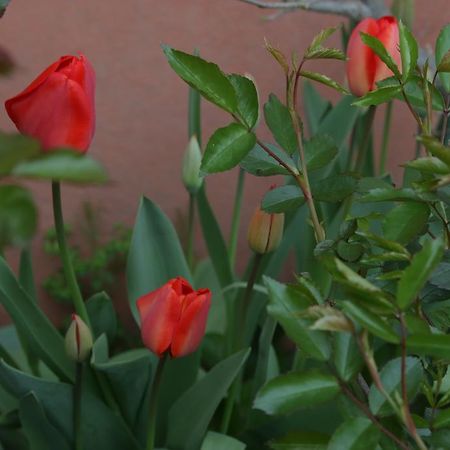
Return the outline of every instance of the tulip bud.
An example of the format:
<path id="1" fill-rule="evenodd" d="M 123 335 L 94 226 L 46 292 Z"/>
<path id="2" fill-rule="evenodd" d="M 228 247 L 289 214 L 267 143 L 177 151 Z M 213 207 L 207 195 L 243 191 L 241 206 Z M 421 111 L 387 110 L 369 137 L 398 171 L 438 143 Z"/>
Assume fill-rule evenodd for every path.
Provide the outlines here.
<path id="1" fill-rule="evenodd" d="M 72 316 L 72 322 L 67 331 L 65 338 L 65 346 L 67 355 L 73 360 L 79 363 L 85 361 L 87 357 L 88 357 L 93 345 L 93 341 L 91 332 L 83 320 L 78 315 L 74 314 Z"/>
<path id="2" fill-rule="evenodd" d="M 250 222 L 248 230 L 248 242 L 251 249 L 256 253 L 263 254 L 274 251 L 279 245 L 283 236 L 284 220 L 284 214 L 267 213 L 258 208 L 257 207 Z"/>
<path id="3" fill-rule="evenodd" d="M 194 194 L 200 189 L 203 179 L 200 175 L 200 169 L 202 157 L 201 150 L 196 136 L 193 135 L 190 140 L 185 152 L 183 159 L 182 172 L 182 181 L 189 193 Z"/>
<path id="4" fill-rule="evenodd" d="M 136 301 L 141 321 L 141 334 L 144 345 L 161 358 L 168 351 L 173 358 L 185 356 L 195 351 L 200 344 L 205 332 L 207 318 L 211 301 L 211 292 L 207 289 L 202 289 L 195 291 L 185 279 L 180 277 L 170 280 L 163 286 L 141 297 Z"/>
<path id="5" fill-rule="evenodd" d="M 386 16 L 378 19 L 368 18 L 361 21 L 353 30 L 348 43 L 347 54 L 348 58 L 347 69 L 347 76 L 350 89 L 354 96 L 362 96 L 376 88 L 377 82 L 393 75 L 392 71 L 388 68 L 382 60 L 374 53 L 372 49 L 363 43 L 360 34 L 362 32 L 373 36 L 379 39 L 397 64 L 401 67 L 401 58 L 399 50 L 399 30 L 396 18 L 392 16 Z"/>

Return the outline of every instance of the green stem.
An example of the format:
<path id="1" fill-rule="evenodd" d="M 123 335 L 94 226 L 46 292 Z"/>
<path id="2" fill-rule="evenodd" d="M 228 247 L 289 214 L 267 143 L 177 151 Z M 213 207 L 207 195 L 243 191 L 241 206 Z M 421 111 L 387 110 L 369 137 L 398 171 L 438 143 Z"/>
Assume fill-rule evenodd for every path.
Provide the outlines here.
<path id="1" fill-rule="evenodd" d="M 74 450 L 82 450 L 81 421 L 81 410 L 82 388 L 83 367 L 83 363 L 76 363 L 76 375 L 74 388 L 73 393 L 73 422 L 74 444 Z"/>
<path id="2" fill-rule="evenodd" d="M 383 137 L 381 150 L 380 157 L 379 171 L 379 175 L 383 175 L 385 171 L 387 159 L 389 139 L 391 126 L 392 115 L 393 105 L 393 101 L 391 101 L 387 104 L 385 113 L 383 129 Z"/>
<path id="3" fill-rule="evenodd" d="M 150 401 L 149 410 L 149 425 L 147 437 L 147 441 L 146 450 L 154 450 L 156 429 L 157 406 L 159 390 L 161 384 L 163 371 L 166 361 L 168 357 L 168 353 L 165 353 L 161 358 L 160 356 L 155 374 L 152 385 Z"/>
<path id="4" fill-rule="evenodd" d="M 64 226 L 61 197 L 60 183 L 57 181 L 52 181 L 52 195 L 53 203 L 54 221 L 60 254 L 66 279 L 72 294 L 72 298 L 76 312 L 82 318 L 89 328 L 91 328 L 90 322 L 84 302 L 79 288 L 67 245 Z"/>
<path id="5" fill-rule="evenodd" d="M 193 270 L 194 256 L 193 252 L 194 244 L 194 229 L 195 207 L 195 197 L 192 193 L 189 196 L 188 226 L 188 230 L 187 251 L 187 261 L 190 269 Z"/>
<path id="6" fill-rule="evenodd" d="M 235 350 L 237 350 L 245 345 L 246 323 L 247 316 L 253 292 L 253 288 L 257 278 L 260 264 L 263 255 L 259 254 L 254 254 L 251 270 L 247 281 L 247 285 L 243 296 L 236 310 L 237 316 L 235 319 L 236 326 L 235 337 L 236 335 Z M 242 372 L 240 372 L 230 389 L 226 401 L 220 430 L 223 434 L 227 434 L 234 406 L 241 382 Z"/>
<path id="7" fill-rule="evenodd" d="M 361 173 L 365 159 L 367 155 L 374 121 L 376 109 L 376 106 L 370 106 L 366 116 L 364 131 L 361 144 L 358 152 L 357 159 L 355 165 L 355 170 L 357 173 Z"/>
<path id="8" fill-rule="evenodd" d="M 239 171 L 234 202 L 231 231 L 230 235 L 229 248 L 229 253 L 230 265 L 233 269 L 235 263 L 238 240 L 242 203 L 245 178 L 245 172 L 243 169 L 239 169 Z"/>

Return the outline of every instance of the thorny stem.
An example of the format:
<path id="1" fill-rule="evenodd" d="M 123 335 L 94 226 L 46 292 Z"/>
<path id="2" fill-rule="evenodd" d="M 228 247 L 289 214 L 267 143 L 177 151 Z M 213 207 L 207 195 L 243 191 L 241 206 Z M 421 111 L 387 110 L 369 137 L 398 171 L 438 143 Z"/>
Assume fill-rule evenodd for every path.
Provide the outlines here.
<path id="1" fill-rule="evenodd" d="M 407 391 L 406 368 L 406 326 L 403 313 L 400 313 L 399 315 L 401 334 L 401 380 L 402 406 L 403 416 L 405 424 L 409 432 L 418 446 L 422 450 L 427 450 L 427 448 L 417 431 L 415 424 L 412 418 L 409 406 L 408 396 Z"/>
<path id="2" fill-rule="evenodd" d="M 238 179 L 237 184 L 235 196 L 230 237 L 229 244 L 229 253 L 230 265 L 232 269 L 235 263 L 237 247 L 238 240 L 241 211 L 243 196 L 245 176 L 245 172 L 243 169 L 239 169 Z"/>
<path id="3" fill-rule="evenodd" d="M 410 446 L 401 441 L 396 435 L 382 425 L 378 420 L 371 412 L 367 405 L 358 399 L 345 384 L 340 381 L 339 382 L 342 391 L 346 397 L 356 405 L 372 422 L 378 429 L 396 443 L 402 450 L 411 450 Z"/>
<path id="4" fill-rule="evenodd" d="M 448 122 L 448 118 L 450 111 L 450 96 L 447 96 L 445 104 L 445 107 L 443 111 L 443 120 L 441 134 L 440 138 L 442 145 L 446 145 L 447 130 Z"/>
<path id="5" fill-rule="evenodd" d="M 355 167 L 356 172 L 361 172 L 364 161 L 364 157 L 367 155 L 369 147 L 370 139 L 376 111 L 376 106 L 370 106 L 366 117 L 364 130 L 364 134 L 362 140 L 357 156 Z"/>
<path id="6" fill-rule="evenodd" d="M 402 95 L 410 111 L 414 117 L 420 128 L 423 130 L 423 123 L 420 117 L 414 109 L 408 98 L 404 89 L 404 87 L 402 84 L 401 89 Z"/>
<path id="7" fill-rule="evenodd" d="M 383 137 L 381 150 L 380 157 L 379 171 L 379 175 L 383 175 L 385 170 L 387 160 L 389 139 L 391 124 L 393 105 L 393 101 L 390 101 L 386 106 L 386 108 L 383 129 Z"/>

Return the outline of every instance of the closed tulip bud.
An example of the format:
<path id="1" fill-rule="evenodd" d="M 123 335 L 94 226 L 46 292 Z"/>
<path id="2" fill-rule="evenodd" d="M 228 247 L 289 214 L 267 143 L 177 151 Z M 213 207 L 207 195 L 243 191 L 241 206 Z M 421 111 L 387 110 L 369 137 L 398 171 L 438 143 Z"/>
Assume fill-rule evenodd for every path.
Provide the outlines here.
<path id="1" fill-rule="evenodd" d="M 205 332 L 207 318 L 211 301 L 211 292 L 207 289 L 202 289 L 195 291 L 185 279 L 180 277 L 170 280 L 161 287 L 137 299 L 137 306 L 141 321 L 141 334 L 144 345 L 159 357 L 168 352 L 174 358 L 181 357 L 194 352 L 200 344 Z"/>
<path id="2" fill-rule="evenodd" d="M 267 213 L 258 208 L 257 208 L 254 213 L 250 222 L 248 230 L 248 242 L 251 249 L 258 254 L 265 254 L 274 251 L 279 245 L 283 236 L 284 220 L 284 214 Z"/>
<path id="3" fill-rule="evenodd" d="M 182 172 L 182 181 L 189 193 L 194 194 L 199 190 L 203 183 L 203 179 L 200 175 L 200 169 L 202 157 L 202 153 L 196 136 L 194 134 L 190 140 L 185 152 L 183 159 Z"/>
<path id="4" fill-rule="evenodd" d="M 85 322 L 77 315 L 73 313 L 72 318 L 72 322 L 67 331 L 65 338 L 65 346 L 67 355 L 73 360 L 80 363 L 86 360 L 89 355 L 93 345 L 93 341 L 91 332 Z"/>
<path id="5" fill-rule="evenodd" d="M 94 102 L 95 88 L 95 73 L 90 63 L 84 55 L 77 56 L 64 56 L 50 66 L 43 72 L 22 92 L 4 103 L 9 116 L 21 133 L 39 139 L 44 150 L 60 147 L 70 147 L 82 153 L 87 151 L 93 137 L 95 128 L 95 106 Z"/>
<path id="6" fill-rule="evenodd" d="M 399 44 L 399 30 L 397 20 L 394 16 L 386 16 L 378 19 L 368 18 L 361 21 L 353 30 L 348 43 L 347 56 L 348 56 L 347 71 L 347 76 L 350 90 L 356 96 L 362 96 L 376 88 L 377 82 L 393 75 L 392 71 L 388 68 L 382 60 L 374 53 L 372 49 L 363 43 L 360 34 L 362 32 L 373 36 L 379 39 L 397 64 L 401 67 L 401 56 L 398 48 Z"/>

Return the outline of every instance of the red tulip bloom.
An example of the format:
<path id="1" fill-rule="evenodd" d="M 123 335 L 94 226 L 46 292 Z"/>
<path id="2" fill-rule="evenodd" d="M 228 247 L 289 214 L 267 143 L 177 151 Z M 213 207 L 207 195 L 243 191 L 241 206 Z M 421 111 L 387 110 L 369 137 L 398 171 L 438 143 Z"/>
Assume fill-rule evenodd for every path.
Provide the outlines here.
<path id="1" fill-rule="evenodd" d="M 85 56 L 80 54 L 79 56 L 64 56 L 50 66 L 41 74 L 22 92 L 5 102 L 7 113 L 21 133 L 39 139 L 44 150 L 58 147 L 68 147 L 73 148 L 83 153 L 88 149 L 94 134 L 95 124 L 95 73 L 92 66 Z"/>
<path id="2" fill-rule="evenodd" d="M 391 71 L 370 48 L 361 41 L 360 31 L 378 38 L 381 41 L 396 63 L 400 66 L 401 62 L 401 56 L 398 48 L 399 44 L 399 30 L 396 18 L 392 16 L 386 16 L 377 20 L 372 18 L 367 18 L 361 21 L 354 29 L 350 37 L 348 45 L 347 54 L 349 60 L 347 66 L 347 76 L 351 92 L 357 96 L 362 96 L 376 88 L 376 82 L 389 77 L 393 75 Z"/>
<path id="3" fill-rule="evenodd" d="M 195 291 L 185 279 L 179 277 L 170 280 L 163 286 L 139 298 L 137 304 L 141 320 L 141 334 L 144 345 L 160 357 L 166 352 L 170 352 L 171 356 L 175 358 L 187 355 L 195 351 L 198 347 L 204 335 L 208 313 L 211 301 L 211 292 L 207 289 L 202 289 Z"/>

